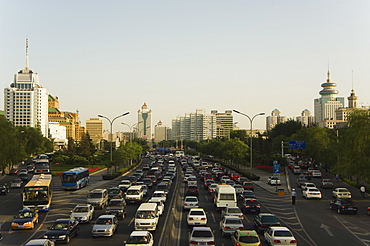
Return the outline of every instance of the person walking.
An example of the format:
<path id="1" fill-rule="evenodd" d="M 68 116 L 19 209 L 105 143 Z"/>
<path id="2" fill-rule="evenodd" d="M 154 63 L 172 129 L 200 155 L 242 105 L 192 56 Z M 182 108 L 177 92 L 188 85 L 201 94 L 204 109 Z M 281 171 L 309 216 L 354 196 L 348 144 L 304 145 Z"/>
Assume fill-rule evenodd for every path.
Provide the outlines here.
<path id="1" fill-rule="evenodd" d="M 363 184 L 360 188 L 360 189 L 361 194 L 364 198 L 365 196 L 366 189 L 364 185 Z"/>
<path id="2" fill-rule="evenodd" d="M 295 205 L 297 194 L 295 190 L 296 189 L 292 189 L 292 194 L 291 192 L 292 198 L 292 205 Z"/>
<path id="3" fill-rule="evenodd" d="M 337 175 L 335 176 L 337 181 L 339 181 L 339 174 L 335 174 Z"/>

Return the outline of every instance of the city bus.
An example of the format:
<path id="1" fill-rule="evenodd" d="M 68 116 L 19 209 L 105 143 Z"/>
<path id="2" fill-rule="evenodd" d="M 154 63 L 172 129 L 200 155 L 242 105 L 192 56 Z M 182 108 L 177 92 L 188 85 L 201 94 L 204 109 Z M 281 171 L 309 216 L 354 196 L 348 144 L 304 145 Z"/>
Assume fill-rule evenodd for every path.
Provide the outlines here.
<path id="1" fill-rule="evenodd" d="M 50 164 L 48 159 L 36 159 L 34 165 L 34 174 L 52 174 Z"/>
<path id="2" fill-rule="evenodd" d="M 90 180 L 90 177 L 88 168 L 81 167 L 77 167 L 77 168 L 70 169 L 69 171 L 63 172 L 61 177 L 62 187 L 66 190 L 74 189 L 75 190 L 82 188 L 88 185 Z"/>
<path id="3" fill-rule="evenodd" d="M 22 194 L 23 209 L 37 210 L 41 212 L 46 212 L 50 210 L 50 206 L 52 198 L 52 174 L 41 174 L 39 175 L 33 175 L 32 179 L 25 185 Z"/>

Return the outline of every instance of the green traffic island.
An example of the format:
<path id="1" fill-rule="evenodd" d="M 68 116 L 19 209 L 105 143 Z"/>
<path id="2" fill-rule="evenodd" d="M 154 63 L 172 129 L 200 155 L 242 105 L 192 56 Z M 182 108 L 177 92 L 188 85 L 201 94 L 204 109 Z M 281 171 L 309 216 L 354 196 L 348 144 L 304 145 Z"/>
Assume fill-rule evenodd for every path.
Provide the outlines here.
<path id="1" fill-rule="evenodd" d="M 117 171 L 113 172 L 112 174 L 108 174 L 102 175 L 103 180 L 112 180 L 118 177 L 123 175 L 123 174 L 136 167 L 139 164 L 132 164 L 132 165 L 122 168 Z"/>

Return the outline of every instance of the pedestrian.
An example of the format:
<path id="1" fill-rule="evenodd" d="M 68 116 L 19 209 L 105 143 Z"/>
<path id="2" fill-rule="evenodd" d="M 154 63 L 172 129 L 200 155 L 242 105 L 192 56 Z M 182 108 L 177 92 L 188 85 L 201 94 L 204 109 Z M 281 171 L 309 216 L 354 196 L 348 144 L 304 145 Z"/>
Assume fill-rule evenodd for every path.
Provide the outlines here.
<path id="1" fill-rule="evenodd" d="M 337 175 L 335 176 L 337 181 L 339 181 L 339 174 L 335 174 Z"/>
<path id="2" fill-rule="evenodd" d="M 363 184 L 360 188 L 360 189 L 361 194 L 364 198 L 365 196 L 366 189 L 364 185 Z"/>
<path id="3" fill-rule="evenodd" d="M 296 189 L 292 189 L 292 194 L 291 192 L 292 198 L 292 205 L 295 205 L 297 194 L 295 190 Z"/>

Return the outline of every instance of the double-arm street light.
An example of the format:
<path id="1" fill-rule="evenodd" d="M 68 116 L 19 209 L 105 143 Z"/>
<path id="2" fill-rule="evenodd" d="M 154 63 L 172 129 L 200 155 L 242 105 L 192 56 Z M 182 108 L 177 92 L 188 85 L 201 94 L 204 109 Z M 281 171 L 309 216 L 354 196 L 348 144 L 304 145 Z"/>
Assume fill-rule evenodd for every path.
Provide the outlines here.
<path id="1" fill-rule="evenodd" d="M 247 117 L 249 119 L 250 123 L 250 163 L 251 173 L 252 171 L 253 166 L 252 163 L 253 160 L 252 155 L 252 148 L 253 140 L 252 142 L 253 137 L 252 136 L 253 126 L 253 122 L 254 118 L 261 115 L 265 115 L 265 113 L 264 112 L 260 113 L 259 113 L 255 115 L 254 115 L 251 119 L 248 115 L 237 110 L 233 110 L 234 112 L 242 115 Z"/>
<path id="2" fill-rule="evenodd" d="M 111 120 L 107 117 L 99 114 L 98 117 L 104 118 L 108 120 L 110 124 L 110 137 L 111 135 L 110 140 L 111 140 L 110 143 L 110 160 L 112 163 L 112 149 L 113 127 L 113 122 L 118 118 L 125 116 L 129 114 L 129 112 L 127 112 L 123 114 L 117 116 Z"/>
<path id="3" fill-rule="evenodd" d="M 130 126 L 129 124 L 121 122 L 123 123 L 120 123 L 129 127 L 130 139 L 131 142 L 133 138 L 133 130 L 132 132 L 133 127 L 143 122 L 144 121 L 140 121 L 140 122 L 135 123 Z"/>

